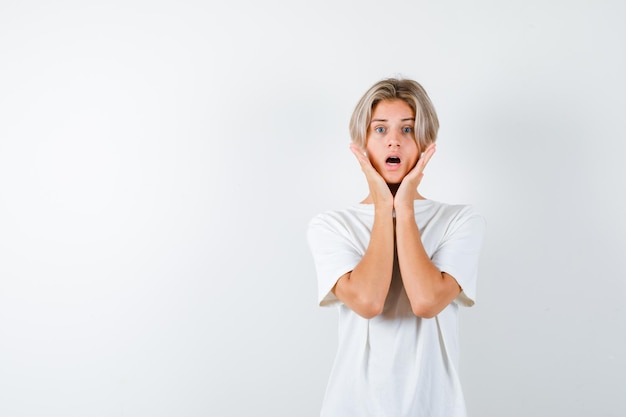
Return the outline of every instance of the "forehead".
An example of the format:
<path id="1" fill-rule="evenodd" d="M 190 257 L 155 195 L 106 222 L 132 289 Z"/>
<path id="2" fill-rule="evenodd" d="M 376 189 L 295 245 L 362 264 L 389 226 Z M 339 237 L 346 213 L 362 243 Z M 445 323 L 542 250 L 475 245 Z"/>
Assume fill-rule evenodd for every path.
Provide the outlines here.
<path id="1" fill-rule="evenodd" d="M 391 100 L 383 100 L 379 102 L 373 107 L 372 114 L 372 121 L 377 120 L 401 120 L 409 118 L 414 118 L 415 114 L 409 104 L 403 100 L 399 99 L 395 99 Z"/>

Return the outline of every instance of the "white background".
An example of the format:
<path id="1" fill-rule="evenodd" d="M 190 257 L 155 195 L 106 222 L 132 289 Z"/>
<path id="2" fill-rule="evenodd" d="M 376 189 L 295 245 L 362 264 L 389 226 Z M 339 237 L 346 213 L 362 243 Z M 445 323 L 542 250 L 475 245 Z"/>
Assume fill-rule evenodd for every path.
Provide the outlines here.
<path id="1" fill-rule="evenodd" d="M 401 75 L 419 80 L 429 92 L 442 121 L 437 151 L 420 189 L 430 199 L 475 205 L 488 221 L 476 307 L 462 310 L 462 376 L 471 417 L 623 416 L 626 381 L 625 241 L 626 53 L 625 5 L 620 1 L 319 1 L 213 2 L 191 1 L 1 1 L 0 19 L 0 416 L 314 416 L 318 413 L 336 344 L 336 311 L 317 307 L 315 273 L 305 237 L 307 221 L 320 211 L 345 207 L 363 198 L 368 190 L 359 168 L 348 149 L 348 119 L 357 100 L 369 86 L 383 77 Z"/>

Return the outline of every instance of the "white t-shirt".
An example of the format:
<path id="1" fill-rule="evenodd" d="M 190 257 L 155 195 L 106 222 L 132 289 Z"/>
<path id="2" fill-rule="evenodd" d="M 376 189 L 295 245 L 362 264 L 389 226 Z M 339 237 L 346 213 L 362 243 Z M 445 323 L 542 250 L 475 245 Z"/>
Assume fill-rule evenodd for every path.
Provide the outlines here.
<path id="1" fill-rule="evenodd" d="M 363 318 L 344 305 L 331 291 L 338 279 L 358 265 L 368 246 L 374 219 L 374 205 L 362 204 L 340 211 L 330 211 L 318 215 L 310 221 L 307 237 L 312 252 L 318 279 L 318 299 L 321 306 L 335 305 L 339 306 L 339 333 L 338 348 L 321 411 L 321 417 L 465 417 L 466 410 L 458 373 L 458 340 L 457 317 L 459 305 L 474 305 L 479 254 L 485 228 L 485 220 L 468 206 L 446 204 L 429 200 L 414 200 L 415 216 L 425 250 L 433 262 L 440 270 L 453 276 L 462 288 L 461 294 L 434 318 L 424 319 L 414 315 L 402 283 L 396 256 L 390 288 L 382 314 L 370 319 Z"/>

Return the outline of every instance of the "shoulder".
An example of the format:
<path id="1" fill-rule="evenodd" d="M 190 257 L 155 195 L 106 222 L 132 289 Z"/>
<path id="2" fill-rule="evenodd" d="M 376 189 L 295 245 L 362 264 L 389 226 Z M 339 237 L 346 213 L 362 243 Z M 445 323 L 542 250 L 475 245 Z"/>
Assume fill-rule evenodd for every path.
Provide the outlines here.
<path id="1" fill-rule="evenodd" d="M 340 210 L 325 211 L 313 217 L 309 222 L 307 232 L 307 238 L 312 246 L 344 245 L 353 246 L 359 246 L 363 242 L 369 241 L 371 230 L 373 223 L 373 208 L 366 205 L 358 205 L 346 209 Z"/>
<path id="2" fill-rule="evenodd" d="M 431 201 L 433 210 L 443 217 L 447 217 L 451 220 L 460 221 L 464 221 L 470 219 L 475 219 L 484 222 L 484 217 L 477 211 L 473 205 L 465 204 L 452 204 L 435 201 Z"/>
<path id="3" fill-rule="evenodd" d="M 444 227 L 448 233 L 456 231 L 460 229 L 471 230 L 475 233 L 482 234 L 486 227 L 486 220 L 476 209 L 473 205 L 463 204 L 452 204 L 433 201 L 431 209 L 432 219 L 442 227 Z"/>
<path id="4" fill-rule="evenodd" d="M 364 205 L 359 205 L 340 210 L 329 210 L 318 214 L 309 220 L 308 226 L 309 230 L 316 228 L 325 228 L 338 229 L 351 228 L 356 224 L 373 215 L 373 210 L 371 210 L 367 207 L 361 207 Z"/>

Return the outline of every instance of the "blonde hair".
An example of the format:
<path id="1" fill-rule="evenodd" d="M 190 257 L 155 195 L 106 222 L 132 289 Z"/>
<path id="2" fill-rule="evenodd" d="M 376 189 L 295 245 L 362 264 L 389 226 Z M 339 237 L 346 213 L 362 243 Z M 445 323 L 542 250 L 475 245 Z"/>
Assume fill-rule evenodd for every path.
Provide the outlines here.
<path id="1" fill-rule="evenodd" d="M 365 93 L 356 106 L 351 118 L 349 128 L 352 141 L 362 148 L 366 147 L 367 134 L 373 109 L 380 101 L 399 99 L 405 101 L 415 113 L 415 124 L 414 129 L 416 142 L 418 143 L 419 149 L 423 150 L 436 140 L 439 124 L 437 114 L 431 101 L 423 87 L 415 81 L 408 79 L 387 78 L 380 81 L 375 84 Z"/>

